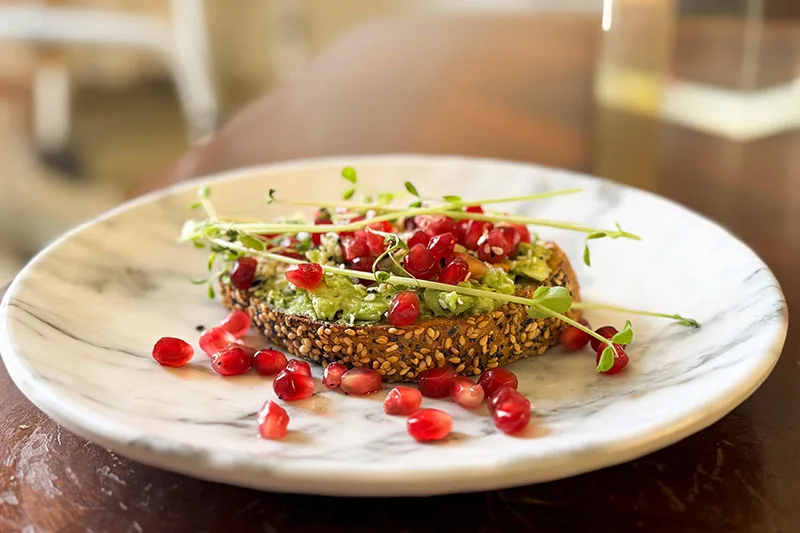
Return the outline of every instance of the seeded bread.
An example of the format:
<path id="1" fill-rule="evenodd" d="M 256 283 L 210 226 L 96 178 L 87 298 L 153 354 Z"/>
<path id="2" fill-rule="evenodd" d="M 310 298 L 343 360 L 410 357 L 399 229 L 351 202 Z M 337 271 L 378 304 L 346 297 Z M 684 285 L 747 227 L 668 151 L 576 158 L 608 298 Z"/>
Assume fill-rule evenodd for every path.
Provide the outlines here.
<path id="1" fill-rule="evenodd" d="M 421 319 L 408 327 L 396 327 L 386 323 L 362 326 L 320 321 L 304 316 L 289 314 L 268 306 L 250 292 L 238 290 L 224 283 L 221 287 L 222 302 L 229 309 L 240 309 L 249 313 L 255 326 L 273 343 L 302 358 L 325 365 L 334 362 L 342 362 L 351 367 L 366 367 L 378 370 L 387 382 L 415 382 L 420 371 L 436 367 L 451 366 L 461 375 L 479 375 L 485 370 L 534 355 L 541 355 L 557 342 L 566 325 L 558 319 L 533 319 L 528 317 L 526 306 L 509 303 L 487 314 L 449 318 L 441 317 Z M 566 255 L 558 246 L 553 244 L 553 253 L 549 261 L 552 272 L 543 285 L 568 287 L 575 302 L 580 300 L 578 281 Z M 519 296 L 530 296 L 538 285 L 520 286 Z M 580 311 L 571 310 L 566 314 L 575 320 L 580 319 Z"/>

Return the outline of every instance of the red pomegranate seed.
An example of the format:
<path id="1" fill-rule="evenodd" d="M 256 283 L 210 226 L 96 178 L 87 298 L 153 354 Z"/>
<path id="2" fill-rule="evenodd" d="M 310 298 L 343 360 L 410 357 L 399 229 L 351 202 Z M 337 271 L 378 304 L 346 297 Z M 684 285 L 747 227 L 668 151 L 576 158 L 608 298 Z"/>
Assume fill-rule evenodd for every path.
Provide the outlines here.
<path id="1" fill-rule="evenodd" d="M 531 235 L 526 225 L 517 223 L 507 223 L 514 227 L 518 230 L 520 234 L 520 238 L 521 242 L 526 243 L 531 243 Z"/>
<path id="2" fill-rule="evenodd" d="M 431 238 L 428 234 L 420 230 L 416 230 L 412 235 L 407 241 L 408 248 L 413 248 L 416 244 L 421 244 L 427 247 L 428 243 L 430 242 Z"/>
<path id="3" fill-rule="evenodd" d="M 473 206 L 468 206 L 464 208 L 465 213 L 466 212 L 471 213 L 483 214 L 484 212 L 483 208 L 479 205 L 475 205 Z"/>
<path id="4" fill-rule="evenodd" d="M 369 257 L 363 256 L 365 257 L 357 257 L 352 260 L 349 265 L 352 269 L 363 272 L 372 272 L 372 268 L 375 258 Z"/>
<path id="5" fill-rule="evenodd" d="M 315 246 L 319 246 L 321 243 L 321 238 L 324 233 L 311 233 L 311 240 Z M 321 220 L 315 220 L 314 225 L 331 225 L 334 223 L 329 219 L 323 219 Z"/>
<path id="6" fill-rule="evenodd" d="M 479 239 L 477 245 L 477 254 L 480 259 L 492 263 L 500 263 L 506 259 L 508 255 L 507 242 L 503 232 L 499 229 L 495 228 L 490 231 Z"/>
<path id="7" fill-rule="evenodd" d="M 232 285 L 237 289 L 242 290 L 248 290 L 253 284 L 258 263 L 256 259 L 251 257 L 241 257 L 235 261 L 231 268 L 229 273 Z"/>
<path id="8" fill-rule="evenodd" d="M 616 328 L 612 326 L 603 326 L 594 331 L 595 333 L 607 339 L 610 339 L 618 332 Z M 590 338 L 590 343 L 592 350 L 597 351 L 598 347 L 601 343 L 601 341 L 593 337 Z"/>
<path id="9" fill-rule="evenodd" d="M 414 217 L 411 217 L 403 219 L 403 226 L 406 232 L 407 231 L 412 231 L 416 229 L 416 224 L 414 220 Z"/>
<path id="10" fill-rule="evenodd" d="M 583 348 L 590 340 L 591 336 L 587 333 L 575 327 L 570 325 L 564 331 L 561 335 L 559 341 L 566 350 L 571 351 L 577 351 Z M 586 320 L 582 319 L 579 322 L 586 327 L 590 328 L 589 324 Z"/>
<path id="11" fill-rule="evenodd" d="M 432 237 L 427 246 L 427 248 L 431 255 L 437 260 L 449 258 L 454 252 L 455 247 L 457 243 L 457 239 L 453 233 L 447 232 Z"/>
<path id="12" fill-rule="evenodd" d="M 487 400 L 487 409 L 493 414 L 497 406 L 502 403 L 509 401 L 526 404 L 530 410 L 530 403 L 526 397 L 513 388 L 507 386 L 503 386 L 496 390 L 494 394 Z"/>
<path id="13" fill-rule="evenodd" d="M 314 393 L 315 386 L 313 378 L 303 373 L 284 370 L 277 375 L 273 381 L 273 389 L 278 398 L 287 401 L 294 401 L 311 397 Z"/>
<path id="14" fill-rule="evenodd" d="M 457 377 L 451 382 L 450 394 L 454 401 L 462 407 L 469 409 L 474 409 L 481 405 L 484 399 L 484 392 L 482 387 L 467 377 Z"/>
<path id="15" fill-rule="evenodd" d="M 398 293 L 394 296 L 387 314 L 387 319 L 390 324 L 397 326 L 406 326 L 415 322 L 420 314 L 420 303 L 418 295 L 413 291 L 404 291 Z"/>
<path id="16" fill-rule="evenodd" d="M 290 266 L 286 271 L 286 278 L 297 287 L 302 289 L 313 290 L 319 286 L 323 279 L 323 272 L 322 268 L 319 264 L 311 263 L 304 263 Z"/>
<path id="17" fill-rule="evenodd" d="M 377 257 L 385 251 L 387 247 L 384 236 L 369 231 L 365 231 L 366 240 L 371 255 Z M 371 223 L 367 227 L 373 230 L 385 233 L 392 233 L 392 227 L 390 222 L 386 221 Z"/>
<path id="18" fill-rule="evenodd" d="M 259 375 L 272 376 L 277 374 L 281 371 L 285 369 L 287 363 L 287 359 L 285 355 L 277 350 L 267 349 L 261 349 L 253 357 L 251 363 L 254 369 Z"/>
<path id="19" fill-rule="evenodd" d="M 287 434 L 287 427 L 290 419 L 285 409 L 274 401 L 267 401 L 258 412 L 257 419 L 259 433 L 262 438 L 274 440 L 281 439 Z"/>
<path id="20" fill-rule="evenodd" d="M 308 376 L 312 376 L 311 368 L 308 362 L 297 359 L 289 359 L 284 369 L 288 372 L 298 372 L 304 374 Z"/>
<path id="21" fill-rule="evenodd" d="M 370 255 L 369 247 L 365 238 L 355 237 L 350 237 L 343 240 L 343 249 L 345 258 L 347 261 L 351 261 L 359 257 L 366 257 Z"/>
<path id="22" fill-rule="evenodd" d="M 429 408 L 420 410 L 409 417 L 407 423 L 407 432 L 416 440 L 422 442 L 441 440 L 447 437 L 450 433 L 452 429 L 453 423 L 452 417 L 444 411 Z"/>
<path id="23" fill-rule="evenodd" d="M 510 399 L 496 403 L 492 412 L 494 425 L 501 431 L 507 434 L 513 434 L 518 432 L 525 428 L 529 423 L 531 414 L 530 408 L 530 404 L 527 399 L 523 402 L 515 399 Z"/>
<path id="24" fill-rule="evenodd" d="M 152 351 L 152 356 L 160 365 L 171 367 L 179 367 L 185 365 L 193 357 L 194 351 L 191 345 L 181 339 L 170 337 L 161 337 L 155 344 Z"/>
<path id="25" fill-rule="evenodd" d="M 449 232 L 454 233 L 456 224 L 455 220 L 443 215 L 419 215 L 415 217 L 415 221 L 419 229 L 432 236 Z"/>
<path id="26" fill-rule="evenodd" d="M 614 348 L 614 362 L 612 368 L 602 373 L 607 374 L 616 374 L 621 372 L 629 363 L 629 358 L 623 346 L 615 343 L 612 345 Z M 603 351 L 607 345 L 603 344 L 598 346 L 596 353 L 596 363 L 599 364 Z"/>
<path id="27" fill-rule="evenodd" d="M 439 264 L 424 245 L 420 244 L 416 244 L 404 258 L 404 267 L 411 275 L 417 278 L 427 280 L 433 279 L 439 271 Z"/>
<path id="28" fill-rule="evenodd" d="M 323 372 L 323 384 L 330 389 L 336 389 L 340 384 L 342 375 L 348 371 L 348 367 L 342 363 L 336 362 L 328 365 Z"/>
<path id="29" fill-rule="evenodd" d="M 422 401 L 421 393 L 416 389 L 405 386 L 397 386 L 388 393 L 383 405 L 385 413 L 391 415 L 398 415 L 405 416 L 413 414 L 420 408 Z"/>
<path id="30" fill-rule="evenodd" d="M 295 236 L 287 236 L 280 241 L 279 246 L 284 249 L 275 253 L 287 257 L 298 259 L 303 259 L 303 254 L 296 249 L 300 242 Z"/>
<path id="31" fill-rule="evenodd" d="M 212 358 L 211 366 L 216 372 L 224 376 L 232 376 L 245 373 L 250 370 L 252 353 L 244 347 L 237 345 L 230 345 L 214 355 Z"/>
<path id="32" fill-rule="evenodd" d="M 469 250 L 477 250 L 479 240 L 493 228 L 492 224 L 488 222 L 473 220 L 469 220 L 464 230 L 464 235 L 462 244 Z"/>
<path id="33" fill-rule="evenodd" d="M 516 390 L 518 385 L 517 377 L 510 371 L 501 367 L 487 370 L 480 377 L 478 382 L 482 387 L 487 398 L 491 398 L 496 391 L 505 386 L 509 387 Z"/>
<path id="34" fill-rule="evenodd" d="M 238 339 L 231 333 L 221 327 L 212 327 L 201 334 L 199 341 L 199 345 L 204 352 L 210 356 L 214 355 L 230 345 L 238 343 Z"/>
<path id="35" fill-rule="evenodd" d="M 219 327 L 229 332 L 237 338 L 239 338 L 246 334 L 250 327 L 251 323 L 251 318 L 246 312 L 239 310 L 234 310 L 220 323 Z"/>
<path id="36" fill-rule="evenodd" d="M 364 368 L 353 368 L 342 374 L 341 379 L 340 386 L 345 394 L 362 395 L 370 394 L 380 390 L 382 378 L 380 373 L 375 370 Z"/>
<path id="37" fill-rule="evenodd" d="M 499 225 L 495 227 L 505 236 L 507 254 L 509 257 L 513 257 L 517 255 L 521 239 L 521 235 L 519 231 L 516 227 L 509 225 Z"/>
<path id="38" fill-rule="evenodd" d="M 455 370 L 451 367 L 438 367 L 420 372 L 418 378 L 418 386 L 419 390 L 423 396 L 431 398 L 444 398 L 450 395 L 451 385 L 457 374 Z"/>
<path id="39" fill-rule="evenodd" d="M 447 284 L 456 285 L 466 279 L 470 272 L 468 263 L 463 259 L 459 257 L 455 257 L 449 261 L 439 274 L 438 281 Z"/>

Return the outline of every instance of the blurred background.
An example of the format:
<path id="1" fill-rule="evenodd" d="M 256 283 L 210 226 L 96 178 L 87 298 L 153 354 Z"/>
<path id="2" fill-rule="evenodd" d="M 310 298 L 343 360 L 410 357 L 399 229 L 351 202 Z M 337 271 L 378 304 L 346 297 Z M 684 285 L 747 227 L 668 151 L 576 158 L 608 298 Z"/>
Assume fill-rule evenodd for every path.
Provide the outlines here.
<path id="1" fill-rule="evenodd" d="M 528 17 L 556 12 L 563 18 L 574 17 L 588 32 L 576 33 L 577 55 L 534 41 L 556 81 L 544 79 L 528 110 L 562 126 L 556 140 L 564 156 L 541 157 L 532 132 L 529 150 L 450 144 L 447 151 L 541 162 L 592 173 L 644 187 L 657 178 L 666 158 L 678 166 L 687 152 L 700 153 L 695 171 L 718 175 L 721 183 L 759 170 L 748 165 L 748 152 L 754 145 L 773 154 L 767 161 L 788 176 L 800 174 L 800 0 L 334 0 L 80 0 L 0 1 L 0 283 L 9 280 L 31 255 L 64 230 L 120 202 L 129 188 L 162 172 L 193 144 L 201 143 L 240 108 L 302 72 L 344 35 L 377 19 L 470 18 L 478 23 L 499 14 Z M 692 133 L 672 143 L 665 123 Z M 523 87 L 505 97 L 526 110 Z M 512 118 L 500 115 L 498 128 Z M 564 76 L 565 64 L 576 75 Z M 722 200 L 718 209 L 733 208 Z"/>

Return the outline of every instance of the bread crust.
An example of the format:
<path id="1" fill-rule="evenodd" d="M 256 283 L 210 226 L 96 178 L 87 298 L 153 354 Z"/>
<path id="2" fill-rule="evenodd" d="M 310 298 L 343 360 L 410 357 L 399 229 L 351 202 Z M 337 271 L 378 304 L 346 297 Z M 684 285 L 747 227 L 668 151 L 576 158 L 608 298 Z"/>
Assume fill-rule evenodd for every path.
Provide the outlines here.
<path id="1" fill-rule="evenodd" d="M 220 294 L 226 308 L 244 310 L 251 316 L 254 326 L 262 332 L 270 342 L 301 358 L 326 365 L 333 362 L 341 362 L 350 367 L 368 367 L 379 371 L 386 382 L 415 382 L 420 372 L 433 367 L 451 366 L 461 375 L 479 375 L 485 370 L 535 355 L 540 355 L 556 344 L 567 324 L 554 318 L 534 319 L 528 317 L 526 305 L 510 303 L 496 309 L 490 313 L 453 318 L 437 317 L 421 319 L 408 327 L 397 327 L 387 323 L 359 326 L 315 320 L 305 316 L 289 314 L 269 306 L 250 291 L 242 291 L 222 283 Z M 565 286 L 571 293 L 574 301 L 580 301 L 579 283 L 567 257 L 557 245 L 552 243 L 553 253 L 548 263 L 552 270 L 550 277 L 541 284 L 548 286 Z M 520 287 L 518 296 L 531 296 L 538 284 Z M 566 315 L 575 320 L 580 319 L 580 310 L 570 310 Z"/>

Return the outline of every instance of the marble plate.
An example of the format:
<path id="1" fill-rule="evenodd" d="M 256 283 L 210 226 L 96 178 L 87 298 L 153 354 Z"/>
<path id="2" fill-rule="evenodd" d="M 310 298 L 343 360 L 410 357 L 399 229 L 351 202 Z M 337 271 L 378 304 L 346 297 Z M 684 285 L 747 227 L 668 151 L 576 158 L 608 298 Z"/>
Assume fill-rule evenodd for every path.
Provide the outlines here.
<path id="1" fill-rule="evenodd" d="M 496 432 L 486 412 L 470 413 L 445 400 L 426 402 L 453 414 L 456 432 L 445 443 L 420 445 L 407 436 L 404 419 L 382 415 L 381 394 L 366 398 L 352 398 L 326 391 L 289 406 L 292 434 L 282 443 L 257 439 L 254 412 L 273 395 L 269 380 L 255 375 L 224 379 L 212 372 L 203 353 L 181 370 L 157 366 L 149 354 L 155 339 L 165 335 L 197 340 L 196 326 L 214 324 L 225 315 L 218 302 L 208 300 L 203 289 L 186 281 L 205 272 L 205 253 L 175 240 L 195 195 L 195 184 L 183 184 L 129 203 L 66 235 L 34 259 L 15 280 L 1 305 L 0 350 L 14 382 L 42 410 L 75 433 L 143 463 L 211 480 L 269 490 L 339 495 L 421 495 L 490 489 L 552 480 L 627 461 L 670 444 L 713 423 L 749 396 L 764 380 L 776 362 L 786 335 L 787 313 L 780 287 L 766 265 L 746 246 L 712 222 L 655 195 L 589 177 L 527 165 L 449 157 L 383 156 L 318 160 L 243 170 L 211 178 L 215 204 L 226 214 L 286 214 L 263 203 L 270 187 L 286 198 L 337 199 L 345 186 L 338 173 L 345 164 L 355 165 L 365 190 L 397 190 L 410 178 L 425 195 L 457 194 L 475 199 L 583 186 L 582 194 L 508 207 L 512 211 L 606 227 L 618 220 L 624 228 L 644 236 L 642 241 L 594 241 L 592 268 L 581 264 L 582 236 L 542 227 L 541 236 L 558 240 L 574 261 L 586 300 L 690 315 L 704 324 L 696 331 L 663 320 L 632 317 L 638 338 L 629 351 L 632 362 L 624 374 L 612 377 L 595 374 L 591 352 L 567 354 L 558 349 L 511 366 L 520 377 L 520 388 L 537 408 L 532 425 L 520 436 L 512 437 Z M 623 323 L 625 316 L 589 311 L 592 324 Z"/>

